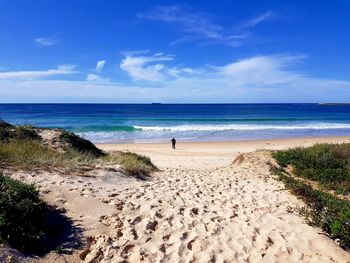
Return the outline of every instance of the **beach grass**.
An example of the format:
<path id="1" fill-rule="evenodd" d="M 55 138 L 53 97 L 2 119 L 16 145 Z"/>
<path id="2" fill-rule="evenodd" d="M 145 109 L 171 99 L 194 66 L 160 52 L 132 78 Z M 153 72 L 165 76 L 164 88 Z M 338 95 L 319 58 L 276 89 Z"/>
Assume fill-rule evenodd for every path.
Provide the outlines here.
<path id="1" fill-rule="evenodd" d="M 285 167 L 291 165 L 293 174 L 317 182 L 324 188 L 334 190 L 338 193 L 346 195 L 350 193 L 350 143 L 345 143 L 343 144 L 318 144 L 311 147 L 303 148 L 300 147 L 283 151 L 278 151 L 273 154 L 273 156 L 281 166 Z"/>
<path id="2" fill-rule="evenodd" d="M 118 164 L 127 174 L 142 177 L 148 175 L 157 169 L 148 157 L 128 152 L 106 153 L 96 147 L 93 143 L 65 130 L 59 130 L 59 139 L 61 147 L 59 149 L 52 147 L 42 142 L 37 132 L 37 128 L 30 126 L 17 126 L 15 127 L 4 127 L 0 128 L 0 168 L 10 168 L 18 170 L 60 170 L 66 172 L 77 170 L 83 166 L 91 166 L 111 163 Z"/>
<path id="3" fill-rule="evenodd" d="M 349 176 L 350 144 L 318 144 L 311 147 L 303 148 L 297 148 L 281 151 L 274 152 L 273 156 L 277 161 L 281 167 L 279 168 L 273 167 L 273 172 L 278 175 L 279 179 L 284 182 L 285 186 L 302 199 L 306 203 L 307 207 L 301 210 L 301 214 L 305 216 L 309 224 L 320 227 L 334 239 L 346 250 L 350 250 L 350 204 L 348 196 L 349 192 Z"/>
<path id="4" fill-rule="evenodd" d="M 120 164 L 122 168 L 127 174 L 137 176 L 146 176 L 153 172 L 157 171 L 159 169 L 150 161 L 152 160 L 148 157 L 134 153 L 128 152 L 120 152 L 115 155 L 116 161 Z"/>
<path id="5" fill-rule="evenodd" d="M 85 165 L 92 164 L 96 158 L 92 155 L 75 151 L 61 152 L 40 143 L 40 142 L 33 140 L 19 140 L 15 139 L 5 143 L 0 143 L 0 166 L 4 168 L 8 167 L 18 169 L 26 170 L 37 169 L 48 170 L 58 168 L 70 169 L 79 165 Z"/>

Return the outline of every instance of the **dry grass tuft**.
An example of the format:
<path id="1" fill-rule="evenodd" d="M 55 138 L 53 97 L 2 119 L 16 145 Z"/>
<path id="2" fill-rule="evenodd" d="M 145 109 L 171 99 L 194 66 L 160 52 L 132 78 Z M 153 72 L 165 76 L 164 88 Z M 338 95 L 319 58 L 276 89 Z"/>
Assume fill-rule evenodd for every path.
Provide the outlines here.
<path id="1" fill-rule="evenodd" d="M 159 169 L 151 162 L 150 158 L 145 156 L 136 154 L 137 153 L 125 152 L 120 152 L 115 155 L 116 160 L 121 166 L 121 167 L 127 174 L 139 177 L 139 178 L 143 178 L 153 172 L 157 171 Z"/>
<path id="2" fill-rule="evenodd" d="M 241 164 L 244 160 L 245 159 L 243 154 L 239 154 L 231 164 L 233 166 L 237 166 Z"/>

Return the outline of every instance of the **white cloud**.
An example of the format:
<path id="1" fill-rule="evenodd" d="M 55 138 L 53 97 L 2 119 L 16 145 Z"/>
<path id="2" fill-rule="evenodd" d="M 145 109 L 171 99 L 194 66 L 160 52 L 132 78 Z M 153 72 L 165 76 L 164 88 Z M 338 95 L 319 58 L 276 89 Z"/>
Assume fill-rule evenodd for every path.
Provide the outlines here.
<path id="1" fill-rule="evenodd" d="M 110 79 L 108 78 L 102 77 L 99 75 L 95 74 L 91 73 L 93 74 L 88 74 L 86 78 L 86 81 L 91 82 L 98 82 L 102 83 L 102 82 L 106 83 L 110 82 Z"/>
<path id="2" fill-rule="evenodd" d="M 120 68 L 125 71 L 135 80 L 140 81 L 144 80 L 147 81 L 156 82 L 160 83 L 172 79 L 203 73 L 203 69 L 195 69 L 187 67 L 173 67 L 165 65 L 164 63 L 172 61 L 174 58 L 174 56 L 168 55 L 161 53 L 156 53 L 152 55 L 144 56 L 146 55 L 136 55 L 139 54 L 144 54 L 146 53 L 134 52 L 125 52 L 125 58 L 121 61 Z"/>
<path id="3" fill-rule="evenodd" d="M 80 81 L 76 80 L 40 79 L 36 73 L 36 78 L 19 78 L 13 76 L 5 78 L 0 78 L 0 102 L 15 102 L 25 101 L 48 102 L 76 101 L 93 102 L 152 102 L 156 101 L 165 102 L 262 102 L 322 102 L 333 101 L 344 102 L 350 98 L 350 81 L 317 78 L 296 70 L 298 63 L 302 63 L 306 56 L 276 55 L 247 57 L 227 64 L 213 67 L 203 66 L 199 68 L 181 67 L 173 67 L 169 65 L 174 63 L 175 57 L 160 53 L 156 54 L 134 53 L 128 53 L 122 61 L 121 66 L 137 82 L 130 82 L 118 83 L 101 79 L 98 75 L 89 74 L 86 80 Z M 43 77 L 42 72 L 39 77 Z"/>
<path id="4" fill-rule="evenodd" d="M 85 79 L 88 81 L 96 81 L 100 80 L 100 77 L 98 75 L 94 74 L 88 74 L 87 78 Z"/>
<path id="5" fill-rule="evenodd" d="M 303 75 L 292 71 L 287 69 L 297 62 L 303 60 L 304 56 L 257 56 L 249 58 L 243 59 L 239 61 L 231 63 L 221 67 L 217 67 L 218 72 L 227 78 L 229 78 L 246 84 L 246 85 L 250 84 L 259 85 L 282 83 L 287 83 L 290 81 L 294 81 L 302 77 Z"/>
<path id="6" fill-rule="evenodd" d="M 76 73 L 76 71 L 74 71 L 75 65 L 61 65 L 56 68 L 57 69 L 52 69 L 40 71 L 39 70 L 35 71 L 10 71 L 0 72 L 0 79 L 33 79 L 47 77 L 61 75 L 68 75 Z"/>
<path id="7" fill-rule="evenodd" d="M 43 37 L 37 38 L 33 41 L 37 42 L 35 43 L 42 46 L 51 46 L 57 43 L 58 39 L 56 37 L 50 36 L 52 37 Z"/>
<path id="8" fill-rule="evenodd" d="M 139 56 L 131 55 L 127 53 L 124 59 L 121 61 L 120 68 L 128 73 L 132 77 L 136 80 L 157 81 L 161 81 L 165 79 L 163 71 L 167 68 L 162 64 L 157 62 L 165 61 L 169 61 L 173 60 L 173 56 L 165 55 L 158 53 L 151 56 Z"/>
<path id="9" fill-rule="evenodd" d="M 173 97 L 177 101 L 191 97 L 193 101 L 234 102 L 287 102 L 293 101 L 297 102 L 337 100 L 342 100 L 345 92 L 349 98 L 350 92 L 350 82 L 338 80 L 315 78 L 292 69 L 308 56 L 302 55 L 271 55 L 269 56 L 256 56 L 242 59 L 225 65 L 213 67 L 190 68 L 184 67 L 171 67 L 165 64 L 170 60 L 164 61 L 156 70 L 157 78 L 149 78 L 147 70 L 145 78 L 143 75 L 144 69 L 149 67 L 147 63 L 139 63 L 137 69 L 137 76 L 130 74 L 130 76 L 142 83 L 142 80 L 148 80 L 156 81 L 153 86 L 166 90 L 170 101 Z M 134 56 L 133 59 L 138 61 L 139 57 Z M 150 56 L 147 58 L 154 58 L 154 56 Z M 330 99 L 331 95 L 335 99 Z M 342 94 L 340 97 L 336 94 Z M 140 60 L 144 62 L 146 59 Z"/>
<path id="10" fill-rule="evenodd" d="M 106 60 L 101 60 L 97 62 L 96 66 L 96 70 L 97 72 L 101 72 L 101 71 L 105 65 L 106 64 Z"/>

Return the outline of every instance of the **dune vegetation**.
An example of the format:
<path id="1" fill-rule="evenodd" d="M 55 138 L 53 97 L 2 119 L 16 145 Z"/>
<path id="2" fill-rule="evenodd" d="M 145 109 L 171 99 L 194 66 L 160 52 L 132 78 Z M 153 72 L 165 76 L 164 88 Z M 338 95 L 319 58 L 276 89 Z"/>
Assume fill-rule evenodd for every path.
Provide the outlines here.
<path id="1" fill-rule="evenodd" d="M 350 146 L 349 142 L 344 144 L 318 144 L 314 146 L 306 148 L 297 148 L 284 151 L 279 151 L 274 154 L 274 156 L 282 166 L 292 165 L 293 173 L 306 179 L 310 179 L 319 183 L 325 188 L 334 190 L 342 194 L 350 194 Z"/>
<path id="2" fill-rule="evenodd" d="M 145 156 L 129 152 L 120 152 L 116 155 L 115 159 L 121 166 L 125 172 L 131 175 L 136 175 L 140 178 L 143 178 L 151 173 L 156 171 L 158 170 L 156 166 L 152 163 L 150 158 Z"/>
<path id="3" fill-rule="evenodd" d="M 27 170 L 59 170 L 67 172 L 78 169 L 83 166 L 89 166 L 93 167 L 98 164 L 112 163 L 117 164 L 128 174 L 137 176 L 139 175 L 143 176 L 148 175 L 152 172 L 157 170 L 148 157 L 142 156 L 132 153 L 114 152 L 116 153 L 106 153 L 96 147 L 93 143 L 78 136 L 73 133 L 60 129 L 52 130 L 36 128 L 31 126 L 0 126 L 0 168 L 7 168 Z M 50 139 L 45 141 L 40 135 L 44 131 L 53 134 Z"/>
<path id="4" fill-rule="evenodd" d="M 45 205 L 40 199 L 38 190 L 33 185 L 29 185 L 0 174 L 0 242 L 8 244 L 15 248 L 26 251 L 31 251 L 38 243 L 45 234 L 45 231 L 43 221 L 43 217 Z"/>
<path id="5" fill-rule="evenodd" d="M 310 224 L 320 227 L 341 245 L 345 249 L 350 250 L 350 204 L 349 200 L 350 182 L 350 144 L 345 144 L 318 144 L 311 147 L 303 148 L 297 148 L 281 151 L 274 152 L 273 156 L 277 161 L 281 168 L 274 167 L 273 170 L 291 191 L 303 199 L 308 207 L 300 211 L 307 219 Z"/>
<path id="6" fill-rule="evenodd" d="M 44 171 L 70 173 L 83 170 L 87 167 L 93 169 L 103 168 L 105 164 L 116 164 L 127 174 L 143 179 L 157 169 L 148 157 L 138 155 L 134 153 L 117 152 L 113 153 L 106 153 L 99 149 L 92 143 L 70 132 L 60 129 L 45 129 L 29 126 L 13 126 L 1 120 L 0 127 L 0 243 L 4 243 L 19 250 L 32 253 L 41 253 L 43 248 L 49 248 L 47 242 L 49 238 L 54 240 L 50 243 L 58 244 L 55 239 L 62 233 L 61 225 L 57 226 L 57 211 L 49 206 L 39 198 L 39 192 L 35 186 L 27 184 L 4 175 L 1 170 L 7 170 L 6 175 L 18 170 L 27 171 Z M 68 221 L 62 217 L 59 221 Z M 56 220 L 49 220 L 54 216 Z"/>

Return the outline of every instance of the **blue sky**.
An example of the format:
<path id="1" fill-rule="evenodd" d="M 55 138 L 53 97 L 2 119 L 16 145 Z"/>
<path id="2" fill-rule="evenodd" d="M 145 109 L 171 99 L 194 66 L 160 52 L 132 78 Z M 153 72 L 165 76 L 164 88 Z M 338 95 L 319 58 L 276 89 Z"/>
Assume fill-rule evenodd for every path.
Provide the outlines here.
<path id="1" fill-rule="evenodd" d="M 350 102 L 350 0 L 319 1 L 270 1 L 225 0 L 211 1 L 159 1 L 35 0 L 0 0 L 0 102 L 174 102 L 178 103 L 201 102 L 334 102 Z"/>

